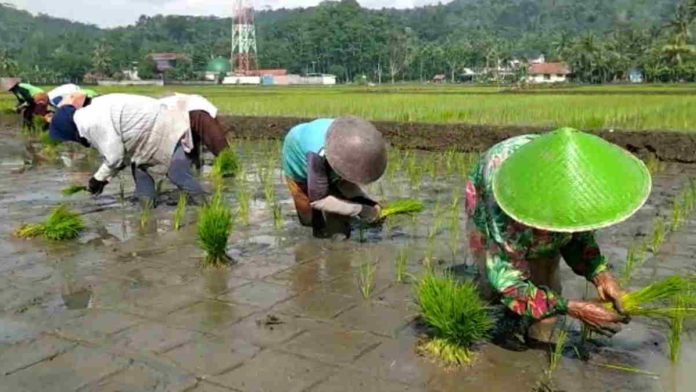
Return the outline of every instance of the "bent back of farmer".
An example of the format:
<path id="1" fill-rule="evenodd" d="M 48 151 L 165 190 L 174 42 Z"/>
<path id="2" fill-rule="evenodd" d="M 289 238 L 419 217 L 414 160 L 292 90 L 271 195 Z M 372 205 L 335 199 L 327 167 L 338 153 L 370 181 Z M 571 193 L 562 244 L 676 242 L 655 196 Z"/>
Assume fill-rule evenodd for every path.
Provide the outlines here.
<path id="1" fill-rule="evenodd" d="M 149 97 L 124 94 L 110 94 L 95 99 L 90 106 L 83 108 L 80 103 L 70 104 L 70 96 L 64 101 L 51 122 L 50 136 L 58 140 L 79 142 L 84 145 L 96 148 L 104 158 L 104 162 L 91 179 L 89 189 L 94 194 L 99 194 L 113 177 L 121 170 L 130 165 L 136 184 L 136 196 L 143 202 L 155 203 L 156 191 L 152 174 L 165 175 L 183 191 L 192 196 L 202 198 L 205 193 L 190 171 L 192 162 L 188 154 L 193 148 L 189 120 L 186 112 L 182 110 L 171 110 L 157 100 Z M 84 94 L 76 95 L 84 102 Z"/>
<path id="2" fill-rule="evenodd" d="M 387 164 L 386 145 L 381 135 L 372 124 L 365 120 L 355 117 L 346 117 L 337 119 L 320 119 L 297 125 L 291 129 L 284 139 L 282 155 L 282 166 L 301 224 L 312 227 L 315 237 L 328 237 L 334 234 L 350 235 L 350 218 L 359 218 L 371 222 L 378 218 L 380 209 L 378 203 L 366 194 L 363 186 L 378 180 L 384 172 Z"/>
<path id="3" fill-rule="evenodd" d="M 526 337 L 534 341 L 549 342 L 557 316 L 566 314 L 579 319 L 600 333 L 613 334 L 620 329 L 619 323 L 627 320 L 621 313 L 621 289 L 609 271 L 607 263 L 596 242 L 593 230 L 617 223 L 631 216 L 646 200 L 650 190 L 650 177 L 642 162 L 625 151 L 595 136 L 568 129 L 562 129 L 545 135 L 523 135 L 506 140 L 489 149 L 471 172 L 466 189 L 466 207 L 469 220 L 469 242 L 490 298 L 503 303 L 511 313 L 531 324 Z M 561 258 L 576 273 L 595 285 L 601 300 L 614 303 L 614 310 L 600 302 L 563 298 L 559 272 Z M 611 197 L 612 192 L 622 197 Z"/>
<path id="4" fill-rule="evenodd" d="M 34 116 L 45 116 L 48 112 L 48 95 L 40 88 L 27 83 L 21 83 L 21 79 L 17 78 L 2 78 L 0 81 L 0 88 L 5 91 L 11 92 L 16 98 L 18 102 L 15 108 L 16 112 L 22 114 L 23 124 L 26 127 L 33 128 L 34 120 Z"/>

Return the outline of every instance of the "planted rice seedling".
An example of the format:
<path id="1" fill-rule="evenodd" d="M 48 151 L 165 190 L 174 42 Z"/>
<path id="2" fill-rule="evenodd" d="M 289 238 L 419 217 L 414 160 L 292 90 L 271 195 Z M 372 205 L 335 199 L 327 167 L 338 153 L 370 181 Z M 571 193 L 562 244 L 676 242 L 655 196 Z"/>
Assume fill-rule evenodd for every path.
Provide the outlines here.
<path id="1" fill-rule="evenodd" d="M 209 266 L 219 266 L 228 264 L 231 261 L 226 253 L 228 238 L 231 232 L 232 226 L 232 218 L 230 208 L 224 204 L 220 191 L 217 191 L 208 203 L 202 206 L 199 211 L 199 218 L 197 230 L 197 236 L 198 244 L 206 252 L 205 264 Z"/>
<path id="2" fill-rule="evenodd" d="M 62 189 L 61 193 L 65 196 L 70 196 L 80 192 L 87 192 L 88 190 L 89 189 L 85 186 L 81 185 L 72 185 Z"/>
<path id="3" fill-rule="evenodd" d="M 408 250 L 406 247 L 402 247 L 399 251 L 395 260 L 395 274 L 396 282 L 401 283 L 405 282 L 406 268 L 408 257 Z"/>
<path id="4" fill-rule="evenodd" d="M 250 193 L 245 184 L 239 184 L 237 191 L 238 216 L 241 222 L 246 225 L 249 224 L 250 198 Z"/>
<path id="5" fill-rule="evenodd" d="M 651 250 L 653 254 L 658 253 L 661 247 L 665 240 L 666 236 L 666 227 L 664 219 L 658 216 L 653 222 L 653 229 L 651 237 Z"/>
<path id="6" fill-rule="evenodd" d="M 282 229 L 283 225 L 282 206 L 277 202 L 273 204 L 272 209 L 273 218 L 274 226 L 275 229 L 278 230 Z"/>
<path id="7" fill-rule="evenodd" d="M 33 224 L 23 224 L 13 233 L 20 238 L 30 238 L 40 236 L 50 240 L 68 240 L 77 238 L 82 230 L 84 230 L 84 223 L 80 215 L 68 209 L 67 205 L 61 205 L 53 209 L 43 223 Z"/>
<path id="8" fill-rule="evenodd" d="M 222 151 L 215 157 L 210 174 L 213 177 L 223 178 L 226 177 L 234 177 L 239 171 L 241 166 L 236 153 L 229 147 Z"/>
<path id="9" fill-rule="evenodd" d="M 419 345 L 422 350 L 435 356 L 448 365 L 458 365 L 471 363 L 472 357 L 471 346 L 488 338 L 493 322 L 491 315 L 479 296 L 474 284 L 469 281 L 459 282 L 452 276 L 448 274 L 438 276 L 431 272 L 427 272 L 415 285 L 415 293 L 420 310 L 421 317 L 429 329 L 431 340 L 437 339 L 436 343 Z M 453 352 L 459 353 L 456 355 L 448 355 Z"/>
<path id="10" fill-rule="evenodd" d="M 140 219 L 140 226 L 141 230 L 145 230 L 152 214 L 153 206 L 153 202 L 152 200 L 148 200 L 143 204 Z"/>
<path id="11" fill-rule="evenodd" d="M 670 231 L 674 232 L 679 230 L 683 222 L 683 214 L 682 207 L 678 200 L 674 200 L 672 204 L 672 209 L 670 227 Z"/>
<path id="12" fill-rule="evenodd" d="M 403 200 L 398 200 L 387 203 L 381 210 L 380 215 L 380 220 L 391 216 L 398 215 L 412 215 L 423 211 L 425 207 L 423 202 L 413 199 L 401 199 Z"/>
<path id="13" fill-rule="evenodd" d="M 684 295 L 680 295 L 673 299 L 671 305 L 673 309 L 673 312 L 669 321 L 670 329 L 668 337 L 669 355 L 672 362 L 678 362 L 680 356 L 681 344 L 681 336 L 683 332 L 683 327 L 688 302 Z"/>
<path id="14" fill-rule="evenodd" d="M 633 273 L 639 268 L 643 265 L 646 260 L 644 248 L 644 244 L 641 242 L 636 242 L 631 245 L 627 251 L 627 255 L 625 263 L 623 265 L 621 272 L 621 285 L 624 286 L 628 285 L 630 283 Z"/>
<path id="15" fill-rule="evenodd" d="M 358 276 L 358 281 L 361 294 L 364 299 L 368 299 L 371 293 L 374 288 L 374 282 L 377 265 L 376 264 L 368 261 L 364 261 L 359 267 Z"/>
<path id="16" fill-rule="evenodd" d="M 175 230 L 179 230 L 181 226 L 181 223 L 186 211 L 187 201 L 187 197 L 185 193 L 180 193 L 176 208 L 174 212 L 173 225 Z"/>
<path id="17" fill-rule="evenodd" d="M 553 351 L 550 352 L 549 360 L 548 375 L 551 376 L 556 370 L 563 353 L 565 346 L 567 338 L 567 331 L 562 328 L 558 334 L 556 343 L 554 347 Z"/>

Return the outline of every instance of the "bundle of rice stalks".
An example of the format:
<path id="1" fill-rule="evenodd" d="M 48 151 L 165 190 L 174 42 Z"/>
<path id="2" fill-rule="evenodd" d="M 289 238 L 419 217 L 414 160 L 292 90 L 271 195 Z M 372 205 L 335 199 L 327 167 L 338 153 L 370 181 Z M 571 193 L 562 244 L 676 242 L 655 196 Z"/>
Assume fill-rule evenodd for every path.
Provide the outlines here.
<path id="1" fill-rule="evenodd" d="M 632 292 L 626 293 L 622 299 L 623 305 L 626 313 L 630 315 L 652 317 L 668 317 L 674 312 L 674 308 L 664 303 L 680 296 L 690 296 L 691 286 L 691 282 L 684 277 L 675 275 L 654 283 Z M 696 316 L 696 309 L 686 308 L 684 310 L 687 315 L 691 314 Z"/>
<path id="2" fill-rule="evenodd" d="M 490 313 L 479 296 L 473 283 L 468 281 L 459 283 L 452 275 L 437 276 L 429 271 L 416 285 L 416 295 L 423 321 L 429 326 L 433 338 L 420 345 L 419 349 L 441 360 L 445 365 L 452 366 L 467 364 L 471 362 L 472 356 L 470 349 L 473 344 L 486 339 L 493 323 Z"/>
<path id="3" fill-rule="evenodd" d="M 236 175 L 240 169 L 240 164 L 236 154 L 231 148 L 226 148 L 218 154 L 214 161 L 211 172 L 211 177 L 232 177 Z"/>
<path id="4" fill-rule="evenodd" d="M 381 211 L 380 218 L 383 219 L 395 215 L 402 215 L 400 214 L 412 215 L 420 212 L 424 210 L 424 203 L 418 200 L 412 199 L 404 199 L 391 202 L 384 206 Z"/>
<path id="5" fill-rule="evenodd" d="M 82 192 L 87 192 L 88 190 L 89 189 L 85 186 L 79 185 L 72 185 L 62 189 L 61 193 L 65 196 L 70 196 L 77 193 Z"/>
<path id="6" fill-rule="evenodd" d="M 231 261 L 226 253 L 227 242 L 231 231 L 232 226 L 231 211 L 229 207 L 224 204 L 219 190 L 211 199 L 210 202 L 201 207 L 199 214 L 198 229 L 197 235 L 199 244 L 206 253 L 205 263 L 210 266 L 219 266 L 227 264 Z"/>
<path id="7" fill-rule="evenodd" d="M 71 211 L 64 205 L 60 205 L 51 212 L 43 224 L 44 225 L 43 236 L 48 239 L 53 240 L 67 240 L 77 238 L 82 230 L 84 229 L 84 223 L 81 216 L 75 212 Z"/>
<path id="8" fill-rule="evenodd" d="M 60 205 L 52 211 L 43 223 L 33 224 L 24 224 L 14 231 L 14 235 L 21 238 L 31 238 L 41 236 L 47 239 L 54 240 L 67 240 L 76 238 L 84 228 L 84 224 L 81 216 L 76 213 L 71 211 L 64 205 Z"/>

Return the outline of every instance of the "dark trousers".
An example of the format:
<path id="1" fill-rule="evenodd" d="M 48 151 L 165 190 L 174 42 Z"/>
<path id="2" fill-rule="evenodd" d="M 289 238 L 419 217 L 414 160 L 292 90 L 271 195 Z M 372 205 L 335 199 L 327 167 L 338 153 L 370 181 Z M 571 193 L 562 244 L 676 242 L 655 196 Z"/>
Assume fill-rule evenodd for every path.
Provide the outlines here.
<path id="1" fill-rule="evenodd" d="M 168 170 L 167 177 L 182 191 L 193 196 L 205 195 L 206 192 L 194 177 L 192 171 L 193 160 L 190 155 L 185 153 L 181 144 L 178 144 L 172 157 L 170 166 Z M 142 201 L 151 201 L 154 207 L 156 200 L 156 186 L 154 180 L 144 167 L 132 165 L 131 168 L 136 187 L 135 192 L 136 197 Z"/>

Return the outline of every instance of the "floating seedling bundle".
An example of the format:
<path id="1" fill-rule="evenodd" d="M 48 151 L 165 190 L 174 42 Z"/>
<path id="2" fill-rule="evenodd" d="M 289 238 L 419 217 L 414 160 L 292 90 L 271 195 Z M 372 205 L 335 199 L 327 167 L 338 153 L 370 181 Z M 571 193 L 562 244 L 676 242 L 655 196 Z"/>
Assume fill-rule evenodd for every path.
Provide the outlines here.
<path id="1" fill-rule="evenodd" d="M 47 239 L 54 240 L 67 240 L 76 238 L 84 228 L 84 223 L 80 215 L 70 210 L 64 205 L 60 205 L 53 210 L 43 223 L 29 224 L 24 224 L 15 230 L 14 234 L 18 237 L 23 238 L 31 238 L 41 236 Z"/>
<path id="2" fill-rule="evenodd" d="M 391 202 L 385 205 L 382 209 L 380 215 L 381 219 L 396 215 L 412 215 L 420 212 L 424 210 L 424 204 L 420 201 L 413 199 L 404 199 Z"/>
<path id="3" fill-rule="evenodd" d="M 61 193 L 65 196 L 70 196 L 77 193 L 82 192 L 87 192 L 88 190 L 89 189 L 85 186 L 79 185 L 72 185 L 62 189 Z"/>
<path id="4" fill-rule="evenodd" d="M 423 353 L 437 358 L 447 366 L 456 366 L 468 364 L 472 361 L 471 346 L 487 338 L 493 323 L 490 313 L 479 296 L 474 284 L 469 281 L 459 282 L 451 275 L 438 276 L 431 272 L 427 272 L 419 281 L 416 286 L 416 294 L 422 318 L 429 328 L 430 337 L 419 344 L 419 350 Z"/>

